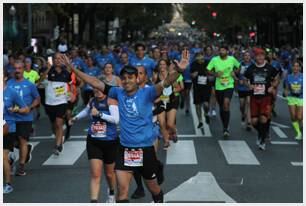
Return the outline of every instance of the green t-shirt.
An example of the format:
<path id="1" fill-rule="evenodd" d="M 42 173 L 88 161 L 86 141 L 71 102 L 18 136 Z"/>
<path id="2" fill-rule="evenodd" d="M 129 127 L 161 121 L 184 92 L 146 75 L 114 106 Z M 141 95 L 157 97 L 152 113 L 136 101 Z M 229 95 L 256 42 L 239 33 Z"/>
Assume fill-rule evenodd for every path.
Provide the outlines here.
<path id="1" fill-rule="evenodd" d="M 38 73 L 39 72 L 34 71 L 36 70 L 31 70 L 30 72 L 24 71 L 23 75 L 25 79 L 26 79 L 33 83 L 34 85 L 40 78 L 40 77 Z"/>
<path id="2" fill-rule="evenodd" d="M 230 88 L 234 88 L 234 79 L 231 74 L 234 69 L 240 67 L 240 63 L 237 60 L 237 59 L 231 56 L 228 56 L 227 59 L 223 60 L 219 57 L 221 56 L 216 56 L 218 57 L 214 57 L 209 63 L 207 67 L 208 70 L 210 71 L 214 69 L 214 72 L 218 73 L 218 72 L 222 71 L 224 72 L 222 76 L 221 77 L 217 77 L 216 80 L 215 89 L 218 90 L 224 90 Z"/>

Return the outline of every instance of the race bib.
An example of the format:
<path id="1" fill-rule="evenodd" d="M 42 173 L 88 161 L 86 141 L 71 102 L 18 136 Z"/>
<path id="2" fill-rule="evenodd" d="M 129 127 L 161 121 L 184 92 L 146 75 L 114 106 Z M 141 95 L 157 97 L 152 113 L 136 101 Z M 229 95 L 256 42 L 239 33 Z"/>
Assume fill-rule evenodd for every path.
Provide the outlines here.
<path id="1" fill-rule="evenodd" d="M 161 95 L 160 98 L 161 101 L 165 102 L 169 102 L 170 100 L 169 96 Z"/>
<path id="2" fill-rule="evenodd" d="M 106 137 L 106 131 L 107 127 L 105 122 L 98 122 L 100 121 L 93 123 L 91 126 L 92 135 L 90 136 L 97 137 Z"/>
<path id="3" fill-rule="evenodd" d="M 55 96 L 57 97 L 65 94 L 65 87 L 63 86 L 57 86 L 59 87 L 55 87 L 53 88 Z"/>
<path id="4" fill-rule="evenodd" d="M 204 85 L 208 84 L 207 83 L 207 76 L 198 76 L 197 84 Z"/>
<path id="5" fill-rule="evenodd" d="M 291 84 L 291 89 L 293 94 L 300 94 L 301 92 L 301 85 L 299 84 Z"/>
<path id="6" fill-rule="evenodd" d="M 171 95 L 173 91 L 172 90 L 172 86 L 170 86 L 163 89 L 163 95 L 168 96 L 170 96 Z"/>
<path id="7" fill-rule="evenodd" d="M 227 77 L 221 77 L 221 80 L 220 78 L 221 85 L 226 86 L 228 86 L 229 82 L 229 78 Z"/>
<path id="8" fill-rule="evenodd" d="M 143 165 L 143 150 L 141 149 L 130 149 L 125 148 L 124 155 L 124 164 L 125 166 L 134 167 L 142 167 Z"/>
<path id="9" fill-rule="evenodd" d="M 265 93 L 265 84 L 256 84 L 254 87 L 254 95 L 264 95 Z"/>

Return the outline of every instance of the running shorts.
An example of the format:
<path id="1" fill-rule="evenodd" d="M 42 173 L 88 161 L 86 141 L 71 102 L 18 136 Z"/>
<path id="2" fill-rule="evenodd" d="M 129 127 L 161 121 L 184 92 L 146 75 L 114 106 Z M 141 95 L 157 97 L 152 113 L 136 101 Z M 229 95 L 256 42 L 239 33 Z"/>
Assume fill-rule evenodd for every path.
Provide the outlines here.
<path id="1" fill-rule="evenodd" d="M 210 87 L 197 87 L 199 86 L 195 87 L 194 85 L 193 90 L 193 100 L 194 104 L 200 104 L 205 102 L 209 102 L 210 101 L 211 93 L 212 88 Z"/>
<path id="2" fill-rule="evenodd" d="M 12 150 L 14 146 L 14 143 L 16 139 L 16 133 L 10 133 L 5 136 L 3 136 L 3 149 L 10 150 Z"/>
<path id="3" fill-rule="evenodd" d="M 69 104 L 62 104 L 58 105 L 46 105 L 46 111 L 49 118 L 51 122 L 55 122 L 56 118 L 60 118 L 64 119 L 65 118 L 68 105 Z"/>
<path id="4" fill-rule="evenodd" d="M 20 137 L 28 141 L 32 131 L 32 121 L 17 121 L 16 124 L 16 136 L 19 138 Z"/>
<path id="5" fill-rule="evenodd" d="M 259 97 L 251 96 L 250 102 L 251 112 L 251 116 L 252 118 L 261 116 L 265 116 L 268 118 L 270 118 L 272 106 L 271 107 L 272 97 L 270 96 L 265 96 Z"/>
<path id="6" fill-rule="evenodd" d="M 303 106 L 303 99 L 301 98 L 294 97 L 288 96 L 287 99 L 289 107 L 290 106 L 295 106 L 293 105 L 298 106 Z"/>

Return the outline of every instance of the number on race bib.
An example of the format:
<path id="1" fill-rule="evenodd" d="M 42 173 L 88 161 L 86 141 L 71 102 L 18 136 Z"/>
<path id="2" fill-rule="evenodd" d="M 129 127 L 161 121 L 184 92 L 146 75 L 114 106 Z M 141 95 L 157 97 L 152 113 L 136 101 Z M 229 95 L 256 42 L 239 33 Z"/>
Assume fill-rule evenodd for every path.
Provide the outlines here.
<path id="1" fill-rule="evenodd" d="M 229 78 L 227 77 L 221 77 L 221 81 L 220 79 L 222 85 L 225 86 L 227 86 L 229 83 Z"/>
<path id="2" fill-rule="evenodd" d="M 126 148 L 124 152 L 124 164 L 125 166 L 134 167 L 139 167 L 143 166 L 143 150 L 141 149 L 132 149 L 130 150 Z"/>
<path id="3" fill-rule="evenodd" d="M 264 95 L 265 93 L 265 84 L 256 84 L 254 87 L 254 95 Z"/>
<path id="4" fill-rule="evenodd" d="M 206 85 L 207 83 L 207 76 L 198 76 L 198 80 L 197 83 L 201 85 Z"/>
<path id="5" fill-rule="evenodd" d="M 90 136 L 97 137 L 106 137 L 106 134 L 107 126 L 105 122 L 98 122 L 100 121 L 93 123 L 91 126 L 92 135 Z"/>

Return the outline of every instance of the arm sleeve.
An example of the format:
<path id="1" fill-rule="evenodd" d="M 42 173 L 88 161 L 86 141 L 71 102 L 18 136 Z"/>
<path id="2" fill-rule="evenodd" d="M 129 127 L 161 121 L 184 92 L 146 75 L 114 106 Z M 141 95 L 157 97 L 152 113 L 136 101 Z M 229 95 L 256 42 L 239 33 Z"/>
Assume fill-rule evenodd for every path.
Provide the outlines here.
<path id="1" fill-rule="evenodd" d="M 117 105 L 110 105 L 109 107 L 110 115 L 104 114 L 103 112 L 102 119 L 104 120 L 111 123 L 118 124 L 119 122 L 119 110 Z"/>
<path id="2" fill-rule="evenodd" d="M 84 109 L 75 116 L 77 119 L 81 119 L 89 115 L 90 109 L 89 105 L 88 104 Z"/>

